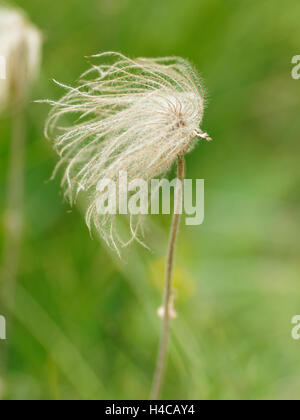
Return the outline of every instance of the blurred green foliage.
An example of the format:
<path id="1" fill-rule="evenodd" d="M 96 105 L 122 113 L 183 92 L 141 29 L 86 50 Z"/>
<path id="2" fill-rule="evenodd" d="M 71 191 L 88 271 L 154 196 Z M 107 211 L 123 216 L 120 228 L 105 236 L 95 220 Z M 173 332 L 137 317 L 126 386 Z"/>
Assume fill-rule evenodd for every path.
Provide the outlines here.
<path id="1" fill-rule="evenodd" d="M 132 57 L 178 55 L 190 59 L 200 71 L 208 91 L 207 109 L 203 127 L 214 139 L 213 143 L 200 145 L 187 159 L 188 177 L 206 179 L 206 217 L 204 225 L 199 227 L 181 227 L 177 256 L 178 318 L 173 325 L 171 346 L 163 397 L 173 399 L 299 399 L 300 373 L 300 343 L 291 339 L 291 318 L 300 312 L 300 259 L 299 225 L 300 221 L 299 168 L 299 105 L 300 83 L 291 78 L 291 58 L 300 53 L 300 1 L 260 0 L 42 0 L 18 0 L 13 3 L 23 8 L 44 34 L 43 68 L 41 77 L 34 90 L 32 99 L 57 98 L 63 93 L 50 79 L 72 84 L 88 66 L 86 56 L 108 50 L 120 51 Z M 57 159 L 43 135 L 43 126 L 48 111 L 47 106 L 31 103 L 27 114 L 28 128 L 25 209 L 25 236 L 14 304 L 10 313 L 0 307 L 0 313 L 9 317 L 8 340 L 0 343 L 0 390 L 2 399 L 143 399 L 149 396 L 161 325 L 155 313 L 161 301 L 163 269 L 170 219 L 164 216 L 150 218 L 146 238 L 154 252 L 149 252 L 134 244 L 121 262 L 96 239 L 91 239 L 79 209 L 71 211 L 59 193 L 59 179 L 47 183 Z M 0 212 L 4 212 L 11 128 L 9 117 L 0 120 Z M 3 222 L 0 229 L 0 252 L 3 246 Z"/>

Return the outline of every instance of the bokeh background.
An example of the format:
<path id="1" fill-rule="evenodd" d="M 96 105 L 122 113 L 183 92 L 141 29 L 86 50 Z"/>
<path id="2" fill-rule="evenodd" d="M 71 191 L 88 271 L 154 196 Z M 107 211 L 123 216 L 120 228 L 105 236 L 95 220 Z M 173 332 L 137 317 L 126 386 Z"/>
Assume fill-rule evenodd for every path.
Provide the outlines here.
<path id="1" fill-rule="evenodd" d="M 51 78 L 70 84 L 89 66 L 85 56 L 104 51 L 119 51 L 132 57 L 178 55 L 190 59 L 200 72 L 208 91 L 208 104 L 203 127 L 215 139 L 211 144 L 203 143 L 187 158 L 188 178 L 204 178 L 206 183 L 206 222 L 200 227 L 181 227 L 177 254 L 176 279 L 178 319 L 174 322 L 163 399 L 299 399 L 300 379 L 300 343 L 291 339 L 291 318 L 300 312 L 300 249 L 299 234 L 300 214 L 299 181 L 300 81 L 291 79 L 292 57 L 300 53 L 299 0 L 170 0 L 20 0 L 9 4 L 22 7 L 44 34 L 42 74 L 32 93 L 32 99 L 61 97 L 63 91 L 52 83 Z M 161 324 L 155 313 L 161 301 L 165 258 L 170 217 L 149 217 L 146 240 L 153 251 L 146 251 L 138 245 L 133 245 L 120 262 L 97 238 L 91 239 L 80 208 L 70 210 L 59 191 L 59 178 L 48 183 L 57 158 L 42 133 L 48 106 L 31 102 L 27 115 L 25 226 L 20 266 L 14 293 L 14 304 L 1 303 L 0 313 L 8 318 L 7 341 L 0 341 L 0 398 L 6 399 L 144 399 L 149 397 Z M 12 120 L 4 114 L 0 121 L 0 252 L 4 247 L 4 215 Z"/>

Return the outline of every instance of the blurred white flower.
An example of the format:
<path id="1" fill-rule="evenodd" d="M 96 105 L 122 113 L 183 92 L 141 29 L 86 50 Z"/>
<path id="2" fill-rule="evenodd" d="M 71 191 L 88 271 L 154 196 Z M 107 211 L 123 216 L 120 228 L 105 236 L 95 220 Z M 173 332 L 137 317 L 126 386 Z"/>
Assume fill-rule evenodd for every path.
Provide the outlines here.
<path id="1" fill-rule="evenodd" d="M 53 106 L 46 127 L 46 135 L 53 138 L 53 144 L 61 159 L 56 169 L 63 166 L 65 170 L 62 182 L 66 195 L 72 204 L 81 190 L 87 192 L 89 201 L 86 218 L 89 229 L 94 225 L 109 245 L 119 248 L 117 242 L 122 243 L 115 228 L 113 215 L 98 216 L 96 204 L 102 193 L 96 190 L 98 183 L 105 178 L 109 178 L 118 184 L 119 173 L 123 171 L 127 172 L 128 182 L 137 178 L 148 181 L 167 172 L 179 154 L 185 154 L 192 149 L 200 138 L 210 140 L 207 134 L 200 130 L 204 108 L 204 93 L 201 82 L 189 62 L 175 57 L 154 59 L 140 58 L 132 60 L 118 53 L 109 52 L 94 56 L 94 58 L 111 60 L 110 64 L 95 65 L 81 77 L 78 87 L 69 87 L 56 82 L 68 92 L 59 102 L 47 101 Z M 137 223 L 136 227 L 131 226 L 131 239 L 138 239 L 137 232 L 141 224 Z M 63 121 L 65 116 L 77 118 L 71 120 Z"/>
<path id="2" fill-rule="evenodd" d="M 0 108 L 4 108 L 8 106 L 24 100 L 28 87 L 38 74 L 40 64 L 41 36 L 40 32 L 30 23 L 25 15 L 18 9 L 0 7 L 0 52 L 2 73 L 5 77 L 1 78 L 0 83 Z"/>

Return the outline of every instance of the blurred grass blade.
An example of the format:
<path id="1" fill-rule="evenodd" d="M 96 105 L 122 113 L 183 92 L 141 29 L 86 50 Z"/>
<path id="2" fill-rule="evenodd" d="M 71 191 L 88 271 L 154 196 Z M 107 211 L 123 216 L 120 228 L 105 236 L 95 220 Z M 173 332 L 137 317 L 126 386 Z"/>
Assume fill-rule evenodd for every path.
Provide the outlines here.
<path id="1" fill-rule="evenodd" d="M 16 292 L 16 304 L 11 308 L 16 319 L 26 327 L 32 335 L 45 349 L 51 356 L 59 368 L 82 399 L 105 399 L 106 392 L 104 387 L 97 376 L 78 350 L 55 323 L 46 312 L 24 288 L 19 285 Z"/>

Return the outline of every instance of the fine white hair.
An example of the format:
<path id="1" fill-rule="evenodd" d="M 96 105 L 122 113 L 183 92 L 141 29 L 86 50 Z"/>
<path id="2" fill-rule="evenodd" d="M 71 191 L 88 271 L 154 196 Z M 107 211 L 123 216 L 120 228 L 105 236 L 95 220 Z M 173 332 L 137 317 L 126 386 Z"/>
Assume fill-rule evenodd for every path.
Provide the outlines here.
<path id="1" fill-rule="evenodd" d="M 93 66 L 81 76 L 77 87 L 71 87 L 55 82 L 68 91 L 60 101 L 46 101 L 53 105 L 46 126 L 46 136 L 52 139 L 54 147 L 60 158 L 55 174 L 60 167 L 64 168 L 62 186 L 71 204 L 75 202 L 80 191 L 87 192 L 88 202 L 86 220 L 89 228 L 95 227 L 108 244 L 117 249 L 123 243 L 115 228 L 115 216 L 111 215 L 100 216 L 97 211 L 97 202 L 101 193 L 97 189 L 98 182 L 108 177 L 117 183 L 120 171 L 127 171 L 128 181 L 138 178 L 148 181 L 167 172 L 179 154 L 183 155 L 190 151 L 201 137 L 209 139 L 200 129 L 204 110 L 204 90 L 197 74 L 188 61 L 178 57 L 130 59 L 119 53 L 108 52 L 94 56 L 101 64 Z M 131 240 L 138 239 L 139 221 L 134 227 L 131 219 L 130 225 Z M 109 63 L 102 64 L 102 59 L 106 59 Z"/>

